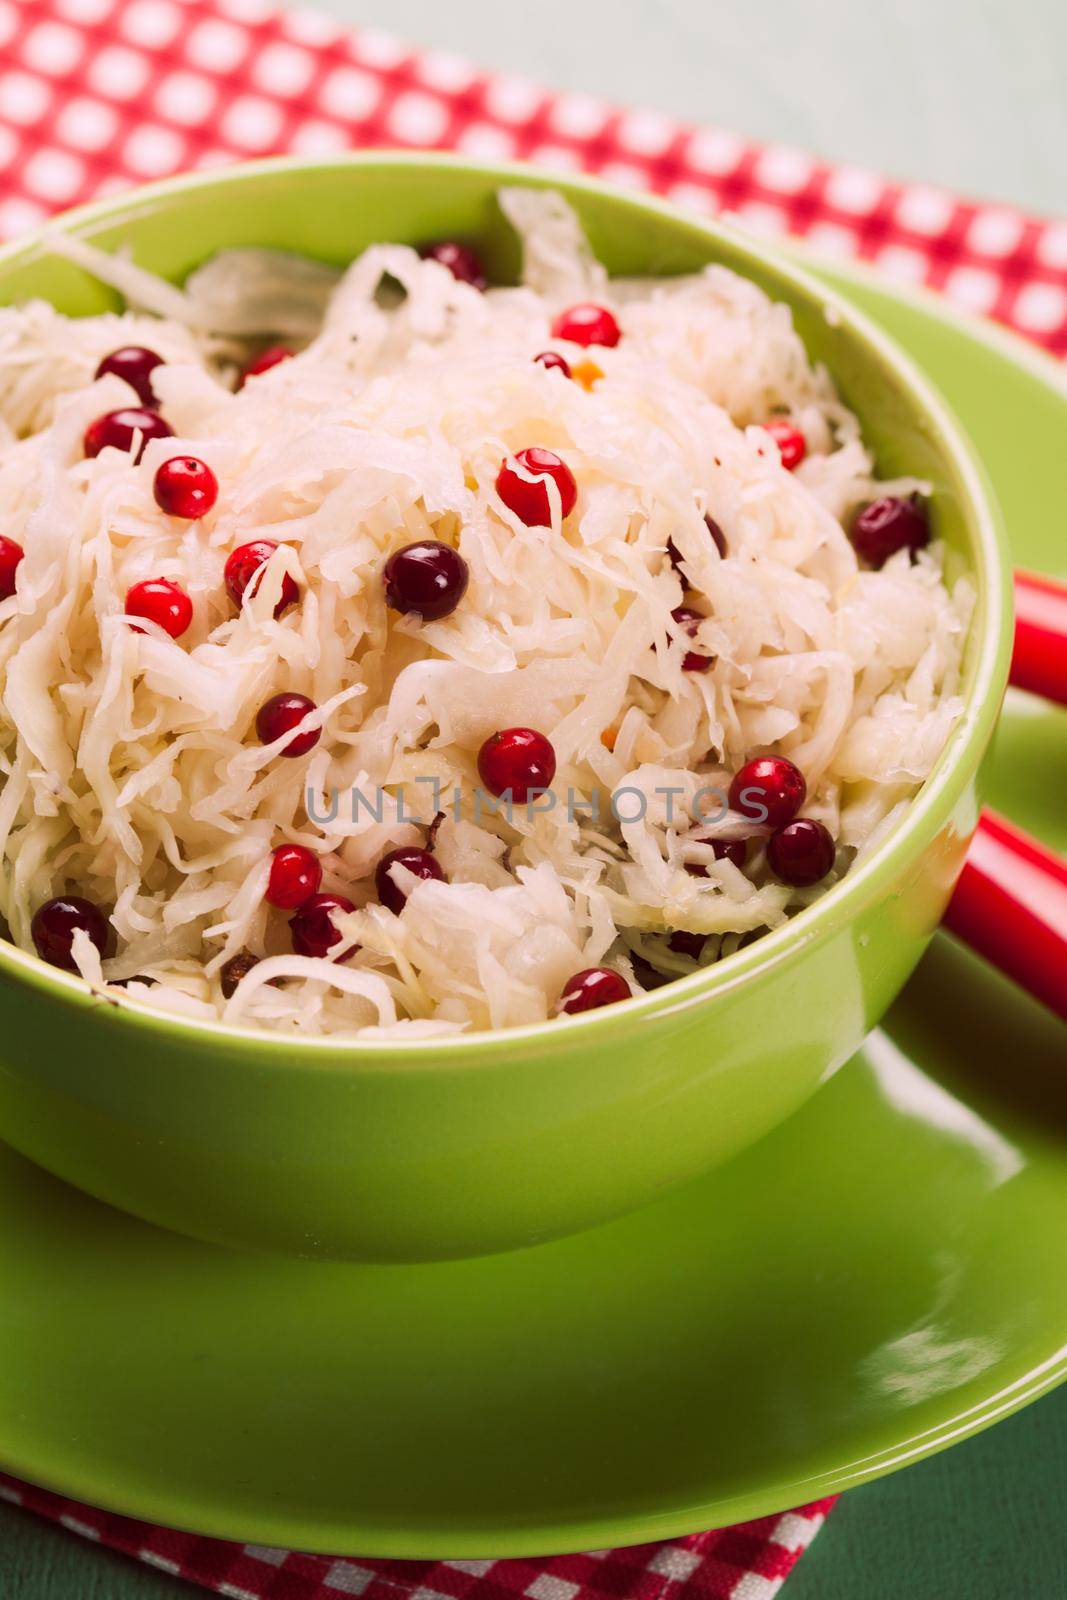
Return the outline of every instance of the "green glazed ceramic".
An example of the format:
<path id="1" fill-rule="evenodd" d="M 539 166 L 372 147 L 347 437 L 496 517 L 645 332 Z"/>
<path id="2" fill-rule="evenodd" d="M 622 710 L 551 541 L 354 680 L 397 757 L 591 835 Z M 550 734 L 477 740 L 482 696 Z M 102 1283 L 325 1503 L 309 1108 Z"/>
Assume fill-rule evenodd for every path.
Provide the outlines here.
<path id="1" fill-rule="evenodd" d="M 157 1230 L 92 1201 L 0 1146 L 0 1464 L 23 1477 L 133 1515 L 256 1543 L 367 1556 L 473 1558 L 595 1548 L 674 1535 L 781 1510 L 910 1463 L 1002 1417 L 1067 1375 L 1067 1092 L 1062 1025 L 939 934 L 919 970 L 859 1055 L 795 1116 L 738 1159 L 635 1215 L 567 1240 L 487 1259 L 396 1268 L 240 1256 Z M 851 290 L 913 352 L 955 404 L 991 471 L 1021 564 L 1067 575 L 1061 511 L 1067 503 L 1067 389 L 1051 368 L 922 305 L 857 282 Z M 1067 850 L 1067 714 L 1011 694 L 988 775 L 991 798 L 1056 849 Z"/>
<path id="2" fill-rule="evenodd" d="M 796 1110 L 856 1049 L 910 974 L 942 916 L 977 815 L 976 780 L 1005 684 L 1010 638 L 1005 556 L 982 471 L 952 416 L 912 362 L 844 299 L 729 231 L 601 186 L 439 158 L 371 155 L 328 162 L 276 162 L 171 182 L 72 215 L 67 225 L 106 247 L 132 246 L 138 263 L 177 279 L 222 246 L 279 245 L 342 264 L 375 239 L 477 238 L 495 277 L 506 280 L 516 269 L 516 244 L 494 201 L 500 182 L 555 182 L 576 205 L 598 254 L 615 274 L 672 274 L 716 260 L 739 269 L 790 305 L 811 354 L 826 362 L 861 419 L 884 472 L 912 471 L 932 482 L 935 528 L 948 541 L 953 568 L 972 571 L 980 598 L 966 667 L 966 711 L 932 777 L 888 842 L 811 910 L 724 963 L 649 996 L 566 1023 L 415 1045 L 305 1043 L 167 1018 L 127 1001 L 92 997 L 81 985 L 6 945 L 0 953 L 0 1000 L 7 1031 L 0 1057 L 0 1136 L 47 1168 L 110 1203 L 184 1233 L 253 1248 L 387 1261 L 471 1256 L 567 1235 L 638 1207 L 744 1149 Z M 0 253 L 0 299 L 42 295 L 75 315 L 114 304 L 106 290 L 32 241 Z"/>

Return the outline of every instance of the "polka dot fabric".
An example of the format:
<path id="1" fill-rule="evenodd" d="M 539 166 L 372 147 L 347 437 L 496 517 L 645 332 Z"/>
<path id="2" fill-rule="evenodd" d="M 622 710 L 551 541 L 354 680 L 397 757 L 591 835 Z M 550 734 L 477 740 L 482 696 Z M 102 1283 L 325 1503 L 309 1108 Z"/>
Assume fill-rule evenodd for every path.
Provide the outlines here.
<path id="1" fill-rule="evenodd" d="M 1044 221 L 1008 207 L 963 200 L 930 185 L 893 183 L 861 167 L 828 165 L 789 145 L 755 146 L 727 129 L 686 127 L 649 108 L 621 110 L 589 94 L 551 94 L 527 78 L 481 72 L 461 58 L 441 51 L 417 52 L 387 33 L 371 29 L 354 33 L 312 10 L 272 11 L 257 0 L 0 0 L 0 238 L 12 238 L 62 208 L 148 179 L 274 153 L 327 154 L 359 146 L 457 149 L 478 158 L 526 160 L 562 171 L 583 171 L 657 193 L 698 212 L 730 211 L 754 232 L 800 237 L 823 256 L 862 259 L 897 280 L 927 285 L 968 311 L 995 317 L 1059 356 L 1067 355 L 1067 221 Z"/>

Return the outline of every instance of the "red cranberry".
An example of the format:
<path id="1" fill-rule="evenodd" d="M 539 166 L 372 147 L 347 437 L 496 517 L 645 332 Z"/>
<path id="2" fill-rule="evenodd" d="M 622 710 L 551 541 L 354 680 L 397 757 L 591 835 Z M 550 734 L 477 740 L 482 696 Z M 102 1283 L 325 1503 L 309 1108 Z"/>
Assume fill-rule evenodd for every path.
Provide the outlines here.
<path id="1" fill-rule="evenodd" d="M 242 388 L 248 379 L 262 374 L 294 356 L 295 352 L 289 347 L 282 345 L 273 345 L 264 350 L 247 364 L 240 377 L 238 387 Z"/>
<path id="2" fill-rule="evenodd" d="M 696 841 L 711 845 L 715 860 L 728 860 L 742 870 L 746 865 L 748 846 L 747 841 L 743 839 L 730 840 L 715 838 Z M 686 871 L 691 875 L 699 877 L 707 877 L 707 868 L 701 863 L 686 863 Z"/>
<path id="3" fill-rule="evenodd" d="M 283 844 L 272 852 L 269 877 L 265 897 L 270 904 L 281 909 L 295 909 L 305 904 L 321 888 L 322 868 L 319 859 L 311 849 L 295 844 Z"/>
<path id="4" fill-rule="evenodd" d="M 804 802 L 807 791 L 805 779 L 794 763 L 784 757 L 763 756 L 747 761 L 735 775 L 730 785 L 729 802 L 731 809 L 753 820 L 777 828 L 792 820 Z"/>
<path id="5" fill-rule="evenodd" d="M 903 549 L 914 552 L 926 546 L 930 536 L 926 507 L 920 500 L 885 495 L 860 509 L 853 521 L 850 536 L 858 555 L 871 567 L 880 568 L 890 556 Z"/>
<path id="6" fill-rule="evenodd" d="M 375 883 L 379 901 L 398 916 L 407 900 L 407 894 L 399 888 L 389 872 L 393 865 L 399 864 L 423 880 L 444 880 L 444 873 L 437 859 L 426 849 L 410 847 L 392 850 L 379 862 L 375 872 Z"/>
<path id="7" fill-rule="evenodd" d="M 725 558 L 727 551 L 725 538 L 718 524 L 709 516 L 705 516 L 704 521 L 707 529 L 713 540 L 721 557 Z M 681 568 L 681 562 L 683 558 L 672 540 L 668 540 L 667 553 L 673 567 L 677 571 L 684 591 L 691 587 Z"/>
<path id="8" fill-rule="evenodd" d="M 335 893 L 322 893 L 314 895 L 299 908 L 289 922 L 294 952 L 300 955 L 320 958 L 328 956 L 337 944 L 342 942 L 342 934 L 333 923 L 331 912 L 346 914 L 355 911 L 353 903 L 345 897 Z M 336 961 L 347 961 L 360 947 L 355 943 L 330 957 Z"/>
<path id="9" fill-rule="evenodd" d="M 441 241 L 426 246 L 419 251 L 422 258 L 436 261 L 448 269 L 455 279 L 483 291 L 487 288 L 487 281 L 482 263 L 475 251 L 468 246 L 457 241 Z"/>
<path id="10" fill-rule="evenodd" d="M 18 543 L 0 534 L 0 600 L 6 600 L 15 594 L 17 569 L 24 556 L 24 550 Z"/>
<path id="11" fill-rule="evenodd" d="M 829 831 L 820 821 L 809 818 L 797 818 L 772 833 L 767 845 L 767 857 L 770 868 L 781 881 L 796 887 L 805 887 L 815 884 L 829 873 L 835 862 L 835 843 Z"/>
<path id="12" fill-rule="evenodd" d="M 595 967 L 575 973 L 564 985 L 557 1009 L 560 1013 L 577 1014 L 631 998 L 631 992 L 627 983 L 619 974 L 609 968 Z"/>
<path id="13" fill-rule="evenodd" d="M 145 580 L 132 586 L 126 594 L 125 613 L 129 616 L 140 617 L 157 624 L 173 639 L 179 638 L 189 627 L 193 616 L 192 600 L 180 586 L 167 578 Z"/>
<path id="14" fill-rule="evenodd" d="M 530 447 L 516 453 L 513 459 L 516 466 L 506 459 L 502 464 L 496 480 L 497 492 L 504 504 L 528 527 L 550 527 L 552 519 L 551 501 L 546 481 L 551 477 L 559 492 L 561 515 L 565 519 L 574 508 L 577 498 L 577 486 L 573 474 L 562 459 L 552 451 L 538 447 Z"/>
<path id="15" fill-rule="evenodd" d="M 113 447 L 123 452 L 130 452 L 136 437 L 140 436 L 134 457 L 134 465 L 140 460 L 149 441 L 173 436 L 173 430 L 155 411 L 138 408 L 123 408 L 103 415 L 92 422 L 86 430 L 83 443 L 86 457 L 97 457 L 105 447 Z"/>
<path id="16" fill-rule="evenodd" d="M 261 706 L 256 718 L 256 731 L 261 743 L 265 745 L 272 744 L 301 722 L 305 716 L 316 709 L 315 703 L 305 695 L 293 692 L 283 692 L 272 697 Z M 306 754 L 320 741 L 321 729 L 315 728 L 294 736 L 277 754 L 287 758 L 297 758 Z"/>
<path id="17" fill-rule="evenodd" d="M 770 435 L 777 445 L 783 466 L 791 471 L 795 470 L 803 460 L 807 452 L 806 439 L 802 432 L 784 418 L 774 418 L 764 424 L 765 430 Z"/>
<path id="18" fill-rule="evenodd" d="M 257 574 L 279 547 L 273 540 L 262 539 L 249 542 L 235 549 L 226 560 L 224 571 L 224 581 L 230 598 L 237 609 L 241 608 L 247 588 Z M 287 607 L 297 602 L 300 592 L 297 583 L 287 572 L 283 579 L 280 599 L 274 609 L 273 617 L 278 618 Z"/>
<path id="19" fill-rule="evenodd" d="M 561 371 L 564 377 L 569 379 L 572 375 L 570 363 L 559 353 L 551 350 L 547 350 L 540 353 L 533 358 L 535 363 L 541 365 L 547 369 Z"/>
<path id="20" fill-rule="evenodd" d="M 72 952 L 73 938 L 76 931 L 84 931 L 102 956 L 105 952 L 109 932 L 107 919 L 99 907 L 86 899 L 76 896 L 59 896 L 43 903 L 35 912 L 31 924 L 31 933 L 38 955 L 50 964 L 68 971 L 78 971 Z"/>
<path id="21" fill-rule="evenodd" d="M 218 494 L 218 482 L 212 470 L 207 464 L 195 457 L 185 456 L 172 458 L 161 465 L 155 474 L 153 490 L 157 505 L 168 515 L 195 521 L 207 514 L 215 505 Z"/>
<path id="22" fill-rule="evenodd" d="M 682 606 L 671 612 L 672 618 L 690 638 L 695 637 L 702 622 L 707 620 L 703 614 L 690 607 Z M 685 671 L 701 673 L 708 671 L 716 658 L 691 651 L 685 653 L 682 664 Z"/>
<path id="23" fill-rule="evenodd" d="M 143 406 L 153 408 L 159 403 L 151 385 L 151 373 L 164 362 L 160 356 L 148 348 L 136 346 L 125 346 L 114 350 L 100 361 L 94 376 L 98 379 L 108 374 L 114 374 L 121 378 L 135 391 Z"/>
<path id="24" fill-rule="evenodd" d="M 594 346 L 613 347 L 619 344 L 621 333 L 619 323 L 611 311 L 604 307 L 590 303 L 579 303 L 565 310 L 552 323 L 552 335 L 584 347 Z"/>
<path id="25" fill-rule="evenodd" d="M 401 614 L 418 613 L 424 621 L 441 619 L 455 611 L 465 594 L 470 579 L 467 563 L 459 552 L 446 544 L 433 540 L 423 540 L 408 545 L 395 552 L 385 564 L 383 575 L 387 605 Z"/>
<path id="26" fill-rule="evenodd" d="M 668 941 L 668 947 L 672 952 L 686 956 L 695 961 L 699 960 L 703 953 L 707 935 L 689 932 L 684 930 L 679 930 L 672 933 Z"/>
<path id="27" fill-rule="evenodd" d="M 498 797 L 510 791 L 513 801 L 525 803 L 532 792 L 547 789 L 552 783 L 556 768 L 556 756 L 550 741 L 542 734 L 532 729 L 517 727 L 496 732 L 482 744 L 478 757 L 478 769 L 481 782 L 490 793 Z"/>

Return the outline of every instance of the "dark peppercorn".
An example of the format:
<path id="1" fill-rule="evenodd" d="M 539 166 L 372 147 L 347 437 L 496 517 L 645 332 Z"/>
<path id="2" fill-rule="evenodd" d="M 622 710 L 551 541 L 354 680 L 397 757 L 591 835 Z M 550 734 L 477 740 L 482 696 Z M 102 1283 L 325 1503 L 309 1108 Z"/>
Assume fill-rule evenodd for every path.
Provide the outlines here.
<path id="1" fill-rule="evenodd" d="M 258 964 L 259 958 L 243 950 L 226 962 L 221 969 L 220 980 L 222 993 L 225 999 L 232 998 L 240 981 Z"/>

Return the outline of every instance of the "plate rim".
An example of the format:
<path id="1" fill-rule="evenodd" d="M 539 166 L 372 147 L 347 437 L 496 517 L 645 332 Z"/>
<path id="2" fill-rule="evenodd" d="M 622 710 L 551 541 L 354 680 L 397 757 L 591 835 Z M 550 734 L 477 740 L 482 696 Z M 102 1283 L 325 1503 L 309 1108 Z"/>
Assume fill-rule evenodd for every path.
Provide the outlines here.
<path id="1" fill-rule="evenodd" d="M 241 1532 L 211 1508 L 166 1502 L 166 1492 L 118 1487 L 113 1498 L 110 1487 L 88 1481 L 92 1474 L 53 1472 L 47 1464 L 0 1462 L 0 1472 L 70 1500 L 177 1532 L 229 1542 L 351 1560 L 379 1560 L 540 1559 L 597 1550 L 632 1547 L 691 1536 L 778 1515 L 839 1494 L 933 1456 L 1007 1418 L 1059 1386 L 1067 1377 L 1067 1345 L 979 1404 L 914 1437 L 841 1467 L 710 1501 L 637 1516 L 624 1513 L 553 1522 L 550 1529 L 499 1528 L 484 1538 L 464 1530 L 457 1537 L 443 1523 L 416 1533 L 382 1522 L 364 1538 L 352 1522 L 302 1521 L 300 1537 L 294 1539 L 295 1523 L 285 1526 L 285 1513 L 251 1512 Z"/>

